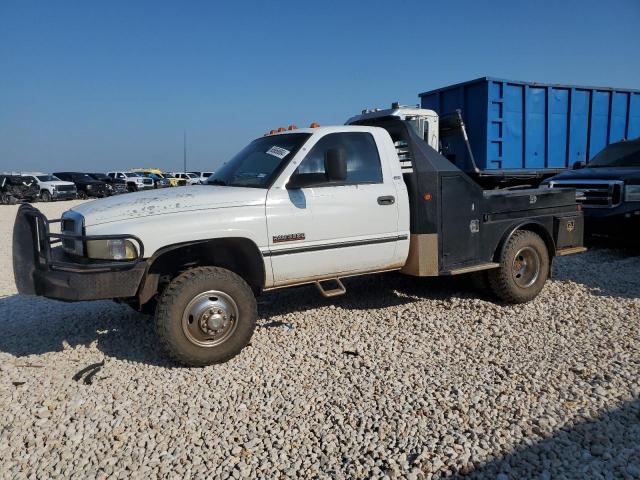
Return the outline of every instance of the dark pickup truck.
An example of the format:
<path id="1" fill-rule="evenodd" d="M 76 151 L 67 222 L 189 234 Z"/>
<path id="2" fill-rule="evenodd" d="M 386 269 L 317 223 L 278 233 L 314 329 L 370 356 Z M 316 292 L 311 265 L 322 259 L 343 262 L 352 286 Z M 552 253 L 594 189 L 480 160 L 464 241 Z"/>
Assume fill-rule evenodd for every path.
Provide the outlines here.
<path id="1" fill-rule="evenodd" d="M 57 172 L 53 174 L 62 180 L 72 182 L 76 185 L 78 198 L 83 199 L 93 197 L 102 198 L 110 195 L 110 190 L 107 183 L 95 179 L 90 174 L 77 172 Z"/>
<path id="2" fill-rule="evenodd" d="M 543 182 L 543 186 L 554 188 L 574 188 L 576 192 L 576 200 L 582 205 L 585 219 L 585 230 L 588 235 L 604 235 L 614 237 L 627 237 L 640 232 L 640 138 L 633 140 L 614 143 L 608 146 L 595 156 L 588 164 L 576 163 L 573 170 L 566 171 Z"/>

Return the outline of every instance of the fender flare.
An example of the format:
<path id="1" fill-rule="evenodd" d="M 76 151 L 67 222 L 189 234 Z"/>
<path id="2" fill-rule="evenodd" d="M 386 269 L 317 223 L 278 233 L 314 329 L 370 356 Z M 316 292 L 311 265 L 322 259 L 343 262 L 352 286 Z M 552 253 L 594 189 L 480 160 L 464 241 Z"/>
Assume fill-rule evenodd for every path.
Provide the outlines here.
<path id="1" fill-rule="evenodd" d="M 552 261 L 555 256 L 556 248 L 555 241 L 545 225 L 537 220 L 528 219 L 510 226 L 505 232 L 498 243 L 494 252 L 493 261 L 498 261 L 502 255 L 505 247 L 508 242 L 518 230 L 526 230 L 531 231 L 539 235 L 545 243 L 549 254 L 549 265 L 551 270 Z"/>
<path id="2" fill-rule="evenodd" d="M 246 237 L 218 237 L 184 242 L 168 245 L 159 249 L 150 257 L 146 259 L 147 266 L 140 286 L 138 292 L 138 297 L 141 304 L 149 300 L 154 294 L 157 287 L 160 275 L 153 271 L 153 267 L 162 256 L 177 250 L 188 247 L 206 244 L 210 242 L 226 242 L 241 241 L 251 248 L 256 255 L 258 271 L 257 274 L 257 279 L 259 289 L 263 289 L 266 282 L 266 269 L 264 257 L 262 253 L 254 241 Z"/>

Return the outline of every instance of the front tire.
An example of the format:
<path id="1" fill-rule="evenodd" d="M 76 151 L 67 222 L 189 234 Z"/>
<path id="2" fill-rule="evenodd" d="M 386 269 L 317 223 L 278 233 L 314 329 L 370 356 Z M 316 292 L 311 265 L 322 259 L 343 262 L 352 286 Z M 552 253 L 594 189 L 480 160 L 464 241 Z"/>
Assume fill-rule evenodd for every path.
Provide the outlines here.
<path id="1" fill-rule="evenodd" d="M 530 231 L 521 230 L 514 233 L 503 249 L 499 261 L 500 267 L 488 271 L 489 286 L 495 295 L 505 302 L 516 304 L 528 302 L 536 297 L 542 289 L 548 277 L 550 262 L 548 250 L 542 238 L 535 233 Z"/>
<path id="2" fill-rule="evenodd" d="M 231 271 L 217 267 L 199 267 L 186 271 L 174 279 L 162 293 L 156 310 L 155 319 L 156 331 L 163 346 L 172 358 L 184 365 L 198 367 L 225 362 L 238 354 L 249 342 L 253 334 L 257 318 L 257 304 L 250 286 L 240 277 Z"/>
<path id="3" fill-rule="evenodd" d="M 43 190 L 41 193 L 41 200 L 44 202 L 50 202 L 52 199 L 50 192 L 46 190 Z"/>

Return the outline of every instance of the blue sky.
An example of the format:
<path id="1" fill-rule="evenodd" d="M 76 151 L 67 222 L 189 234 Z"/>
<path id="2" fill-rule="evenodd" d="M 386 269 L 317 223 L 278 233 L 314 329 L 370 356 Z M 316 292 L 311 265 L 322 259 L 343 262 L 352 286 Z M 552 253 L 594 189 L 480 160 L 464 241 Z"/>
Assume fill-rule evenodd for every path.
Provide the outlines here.
<path id="1" fill-rule="evenodd" d="M 182 169 L 182 131 L 187 130 L 189 167 L 194 170 L 215 168 L 252 139 L 270 129 L 294 123 L 304 127 L 314 120 L 324 124 L 341 123 L 364 107 L 385 106 L 396 100 L 409 105 L 418 102 L 418 92 L 482 76 L 544 82 L 640 88 L 639 46 L 640 0 L 479 1 L 475 0 L 442 1 L 240 2 L 187 1 L 58 1 L 0 0 L 0 170 L 12 169 L 54 171 L 61 169 L 100 171 L 141 166 L 157 166 L 170 170 Z"/>

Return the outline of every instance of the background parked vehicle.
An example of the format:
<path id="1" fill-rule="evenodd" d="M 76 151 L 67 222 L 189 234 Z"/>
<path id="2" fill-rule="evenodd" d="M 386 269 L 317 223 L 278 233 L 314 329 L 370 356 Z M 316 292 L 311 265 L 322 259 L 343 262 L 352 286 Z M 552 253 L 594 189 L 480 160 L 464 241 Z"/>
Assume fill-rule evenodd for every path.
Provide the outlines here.
<path id="1" fill-rule="evenodd" d="M 39 194 L 38 184 L 33 180 L 17 175 L 0 175 L 0 204 L 14 204 L 22 201 L 33 202 L 38 198 Z"/>
<path id="2" fill-rule="evenodd" d="M 95 179 L 86 173 L 76 172 L 55 172 L 53 175 L 62 180 L 75 183 L 77 191 L 77 198 L 84 199 L 91 197 L 95 197 L 99 198 L 109 196 L 110 191 L 106 183 Z"/>
<path id="3" fill-rule="evenodd" d="M 179 180 L 183 180 L 185 185 L 195 185 L 200 184 L 200 180 L 198 176 L 192 173 L 182 172 L 172 172 L 172 175 L 178 179 Z"/>
<path id="4" fill-rule="evenodd" d="M 207 179 L 215 172 L 201 172 L 197 171 L 195 172 L 187 172 L 195 175 L 200 178 L 199 179 L 199 183 L 202 184 L 206 184 Z"/>
<path id="5" fill-rule="evenodd" d="M 51 174 L 38 173 L 30 174 L 23 173 L 22 177 L 29 179 L 37 184 L 39 189 L 39 199 L 45 202 L 60 200 L 68 200 L 75 199 L 77 195 L 77 190 L 73 182 L 64 181 Z"/>
<path id="6" fill-rule="evenodd" d="M 179 181 L 169 173 L 168 173 L 156 168 L 136 168 L 131 170 L 131 171 L 144 174 L 149 173 L 161 177 L 165 179 L 169 182 L 169 186 L 174 187 L 180 185 Z"/>
<path id="7" fill-rule="evenodd" d="M 573 170 L 562 173 L 543 182 L 551 188 L 576 188 L 576 201 L 582 204 L 585 220 L 585 227 L 587 234 L 595 234 L 616 237 L 632 237 L 637 243 L 637 235 L 640 231 L 640 137 L 634 140 L 611 144 L 598 153 L 586 166 L 581 161 L 575 165 Z"/>
<path id="8" fill-rule="evenodd" d="M 152 179 L 144 177 L 141 173 L 133 172 L 118 171 L 116 172 L 108 172 L 107 175 L 112 178 L 116 179 L 120 179 L 126 182 L 127 188 L 129 192 L 133 192 L 142 190 L 153 189 L 154 187 L 154 183 Z"/>
<path id="9" fill-rule="evenodd" d="M 170 180 L 161 176 L 157 174 L 151 173 L 142 173 L 145 177 L 150 178 L 153 180 L 154 184 L 154 188 L 158 189 L 159 188 L 166 188 L 171 187 L 171 185 Z"/>
<path id="10" fill-rule="evenodd" d="M 113 178 L 103 173 L 89 173 L 90 176 L 95 179 L 106 183 L 110 189 L 111 195 L 116 194 L 127 193 L 128 191 L 126 183 L 124 180 L 117 178 Z"/>

